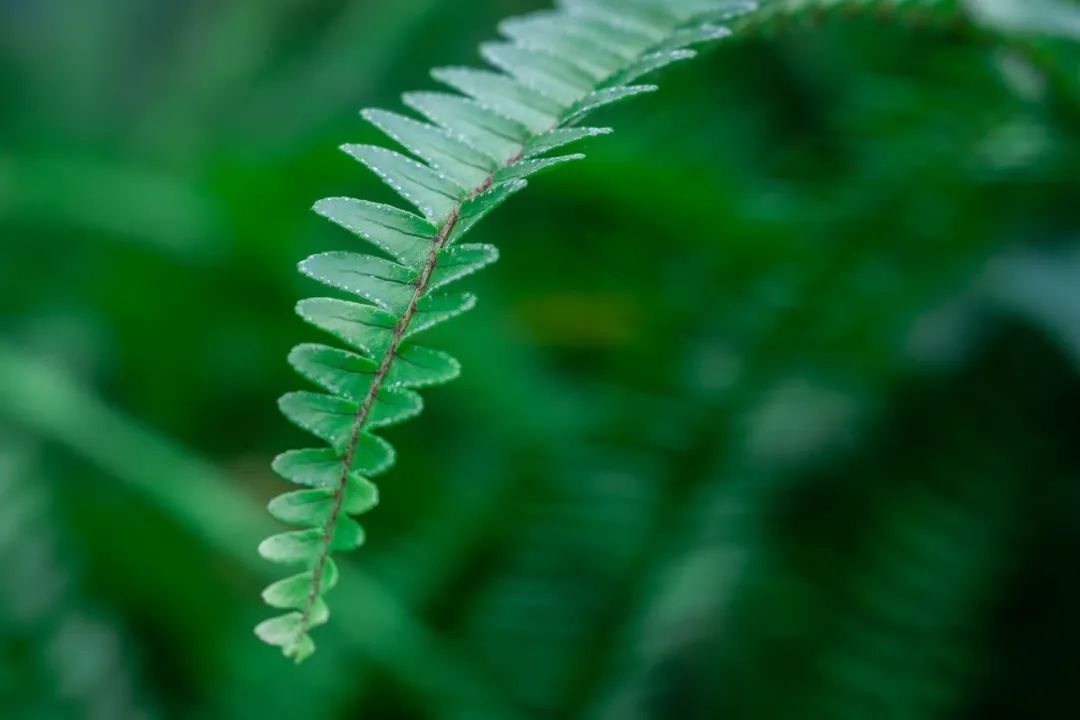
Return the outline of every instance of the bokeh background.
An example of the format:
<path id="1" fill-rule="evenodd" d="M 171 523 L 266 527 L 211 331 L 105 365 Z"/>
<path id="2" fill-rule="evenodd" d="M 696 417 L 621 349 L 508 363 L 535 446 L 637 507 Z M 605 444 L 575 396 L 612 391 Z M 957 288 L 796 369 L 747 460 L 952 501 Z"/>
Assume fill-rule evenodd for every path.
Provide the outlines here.
<path id="1" fill-rule="evenodd" d="M 401 456 L 367 522 L 369 544 L 346 559 L 315 658 L 296 668 L 253 637 L 261 587 L 278 573 L 254 549 L 274 526 L 262 506 L 285 486 L 268 469 L 274 453 L 309 442 L 275 412 L 276 396 L 303 386 L 284 361 L 292 344 L 319 338 L 291 312 L 298 298 L 324 292 L 293 269 L 307 253 L 357 247 L 356 240 L 307 211 L 316 198 L 341 194 L 387 201 L 393 197 L 336 146 L 382 140 L 355 112 L 371 105 L 400 109 L 399 92 L 431 87 L 430 66 L 471 62 L 499 18 L 546 5 L 526 0 L 0 0 L 0 716 L 7 718 L 593 718 L 1022 719 L 1080 717 L 1080 53 L 1074 40 L 976 28 L 950 1 L 935 12 L 834 11 L 752 27 L 699 60 L 664 73 L 661 93 L 605 113 L 616 134 L 590 143 L 588 160 L 542 178 L 476 232 L 503 249 L 503 261 L 471 282 L 481 305 L 432 340 L 464 361 L 462 379 L 430 393 L 423 418 L 389 433 Z"/>

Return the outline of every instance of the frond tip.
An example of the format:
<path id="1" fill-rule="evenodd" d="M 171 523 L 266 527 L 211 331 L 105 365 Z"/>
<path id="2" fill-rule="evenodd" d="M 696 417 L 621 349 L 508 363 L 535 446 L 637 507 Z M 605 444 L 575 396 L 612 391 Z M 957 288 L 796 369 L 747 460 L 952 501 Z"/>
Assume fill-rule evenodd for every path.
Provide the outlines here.
<path id="1" fill-rule="evenodd" d="M 269 586 L 262 595 L 269 606 L 289 611 L 257 625 L 256 635 L 299 663 L 315 651 L 309 631 L 329 620 L 324 596 L 339 580 L 334 552 L 356 549 L 365 539 L 356 517 L 376 506 L 379 497 L 371 479 L 388 470 L 395 460 L 394 449 L 374 432 L 420 414 L 424 403 L 415 389 L 449 382 L 459 374 L 458 362 L 447 354 L 416 344 L 420 334 L 473 308 L 472 294 L 446 291 L 456 282 L 498 260 L 494 246 L 458 242 L 484 217 L 524 187 L 529 177 L 583 157 L 580 153 L 548 154 L 611 130 L 578 126 L 595 110 L 657 88 L 635 83 L 647 74 L 695 55 L 690 46 L 722 39 L 730 32 L 718 23 L 754 9 L 744 0 L 560 0 L 556 9 L 507 20 L 499 27 L 507 40 L 483 45 L 482 54 L 494 69 L 442 68 L 432 76 L 458 93 L 423 92 L 405 95 L 405 103 L 425 120 L 381 110 L 364 110 L 363 116 L 414 157 L 371 145 L 345 145 L 342 149 L 368 167 L 420 213 L 351 198 L 329 198 L 316 203 L 314 210 L 367 242 L 374 253 L 331 252 L 315 255 L 300 263 L 301 273 L 363 302 L 324 298 L 301 301 L 296 310 L 305 320 L 346 345 L 350 351 L 314 344 L 299 345 L 289 356 L 290 364 L 323 392 L 294 392 L 280 398 L 282 414 L 329 446 L 283 453 L 272 464 L 277 475 L 302 488 L 273 499 L 268 509 L 276 519 L 301 528 L 269 537 L 258 549 L 267 560 L 301 568 L 301 572 Z"/>

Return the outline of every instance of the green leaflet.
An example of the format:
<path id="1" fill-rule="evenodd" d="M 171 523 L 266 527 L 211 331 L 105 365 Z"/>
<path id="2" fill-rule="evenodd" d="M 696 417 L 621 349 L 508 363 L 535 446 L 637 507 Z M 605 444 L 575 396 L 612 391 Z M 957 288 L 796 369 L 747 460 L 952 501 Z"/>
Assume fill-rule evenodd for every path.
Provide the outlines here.
<path id="1" fill-rule="evenodd" d="M 299 524 L 316 525 L 325 520 L 331 507 L 335 490 L 329 486 L 317 489 L 295 491 L 278 496 L 269 505 L 269 510 L 274 517 L 289 524 Z M 343 508 L 350 514 L 361 514 L 374 507 L 378 501 L 378 493 L 375 485 L 359 474 L 351 473 L 346 477 L 344 503 Z M 339 468 L 333 478 L 333 485 L 339 484 Z"/>
<path id="2" fill-rule="evenodd" d="M 474 308 L 476 304 L 476 296 L 470 293 L 434 293 L 425 296 L 418 305 L 417 311 L 405 332 L 404 339 L 410 338 Z"/>
<path id="3" fill-rule="evenodd" d="M 266 588 L 262 594 L 263 600 L 271 607 L 282 609 L 295 609 L 300 610 L 304 608 L 313 578 L 313 572 L 307 571 L 274 583 Z M 324 587 L 331 589 L 337 584 L 338 574 L 335 562 L 329 561 L 324 572 L 324 577 L 320 579 Z"/>
<path id="4" fill-rule="evenodd" d="M 322 449 L 294 450 L 282 454 L 275 458 L 272 467 L 277 474 L 297 485 L 319 488 L 335 488 L 339 481 L 342 469 L 342 458 L 327 447 Z M 393 448 L 382 439 L 368 433 L 362 433 L 355 449 L 350 472 L 371 476 L 381 474 L 393 464 L 395 458 Z"/>
<path id="5" fill-rule="evenodd" d="M 395 360 L 386 380 L 386 384 L 412 388 L 420 388 L 443 384 L 457 378 L 460 373 L 460 365 L 455 359 L 446 353 L 409 343 L 403 343 L 397 351 Z"/>
<path id="6" fill-rule="evenodd" d="M 267 507 L 272 516 L 279 520 L 288 524 L 318 526 L 326 522 L 333 510 L 335 492 L 331 489 L 325 489 L 296 491 L 278 497 Z"/>
<path id="7" fill-rule="evenodd" d="M 299 612 L 292 612 L 265 621 L 256 626 L 255 633 L 260 639 L 269 644 L 280 646 L 286 656 L 294 659 L 297 663 L 301 662 L 311 656 L 315 650 L 314 644 L 307 632 L 312 627 L 317 624 L 310 618 L 306 618 Z"/>
<path id="8" fill-rule="evenodd" d="M 609 128 L 560 128 L 532 139 L 527 143 L 524 149 L 524 157 L 529 158 L 542 155 L 547 152 L 566 146 L 591 137 L 609 134 L 613 131 Z"/>
<path id="9" fill-rule="evenodd" d="M 391 313 L 373 306 L 329 298 L 315 298 L 302 301 L 297 306 L 297 313 L 307 321 L 370 357 L 381 356 L 389 345 L 398 319 Z M 476 297 L 469 293 L 433 293 L 422 298 L 404 337 L 408 339 L 476 307 Z"/>
<path id="10" fill-rule="evenodd" d="M 328 391 L 357 402 L 362 402 L 369 390 L 376 370 L 375 364 L 369 359 L 330 347 L 310 344 L 295 347 L 289 357 L 290 362 L 299 373 Z M 423 408 L 423 401 L 417 393 L 404 389 L 383 387 L 377 390 L 372 408 L 365 419 L 364 429 L 372 429 L 394 425 L 420 414 Z"/>
<path id="11" fill-rule="evenodd" d="M 264 540 L 259 546 L 258 550 L 260 555 L 267 559 L 277 563 L 293 565 L 299 564 L 314 565 L 321 551 L 322 545 L 323 531 L 312 527 L 312 529 L 288 532 L 274 535 Z"/>
<path id="12" fill-rule="evenodd" d="M 586 156 L 582 154 L 575 154 L 565 156 L 549 158 L 536 158 L 520 160 L 509 166 L 500 169 L 495 176 L 496 180 L 502 182 L 517 179 L 523 179 L 546 171 L 564 163 L 582 159 Z"/>
<path id="13" fill-rule="evenodd" d="M 431 239 L 438 232 L 437 228 L 423 218 L 390 206 L 349 198 L 339 198 L 322 199 L 313 206 L 316 212 L 368 241 L 406 267 L 420 269 L 430 252 Z"/>
<path id="14" fill-rule="evenodd" d="M 332 287 L 349 292 L 373 303 L 383 309 L 399 316 L 410 303 L 415 292 L 414 284 L 418 278 L 417 272 L 383 259 L 364 254 L 341 252 L 330 252 L 309 257 L 300 264 L 300 270 L 310 277 Z"/>
<path id="15" fill-rule="evenodd" d="M 394 314 L 376 307 L 330 298 L 315 298 L 301 301 L 297 306 L 297 313 L 308 322 L 330 334 L 371 358 L 381 357 L 388 347 L 398 320 Z"/>
<path id="16" fill-rule="evenodd" d="M 445 68 L 434 71 L 432 77 L 460 93 L 424 92 L 406 94 L 403 101 L 425 120 L 383 110 L 365 110 L 362 115 L 414 157 L 370 145 L 343 145 L 345 151 L 363 163 L 420 213 L 351 198 L 330 198 L 316 202 L 315 211 L 368 242 L 379 255 L 356 252 L 323 252 L 300 262 L 301 273 L 354 298 L 317 298 L 301 301 L 296 310 L 303 319 L 349 347 L 349 351 L 318 344 L 300 344 L 288 358 L 301 375 L 325 392 L 301 391 L 284 395 L 278 405 L 288 420 L 326 443 L 324 448 L 288 451 L 274 459 L 274 472 L 301 488 L 281 495 L 268 505 L 272 517 L 298 528 L 269 537 L 258 548 L 272 562 L 300 566 L 301 570 L 265 589 L 264 598 L 271 607 L 290 611 L 259 624 L 255 634 L 299 662 L 315 651 L 309 631 L 329 618 L 324 596 L 338 580 L 331 554 L 356 548 L 364 541 L 363 529 L 352 517 L 374 508 L 379 496 L 370 480 L 394 464 L 394 449 L 375 433 L 421 413 L 424 404 L 416 389 L 448 382 L 460 373 L 459 363 L 448 354 L 417 344 L 419 334 L 473 308 L 475 296 L 445 289 L 498 259 L 493 245 L 459 242 L 486 216 L 526 186 L 526 178 L 584 157 L 580 154 L 548 155 L 555 150 L 610 131 L 604 128 L 574 127 L 599 108 L 656 89 L 653 85 L 632 85 L 644 75 L 695 54 L 687 46 L 723 38 L 729 30 L 714 23 L 749 10 L 743 0 L 561 0 L 556 9 L 506 21 L 499 26 L 505 40 L 483 45 L 482 54 L 495 69 Z"/>
<path id="17" fill-rule="evenodd" d="M 654 85 L 637 85 L 633 86 L 622 86 L 608 87 L 590 94 L 570 108 L 566 114 L 566 123 L 575 123 L 582 119 L 589 114 L 605 106 L 642 94 L 650 93 L 655 91 L 659 88 Z"/>
<path id="18" fill-rule="evenodd" d="M 463 188 L 474 188 L 484 182 L 496 169 L 496 162 L 463 140 L 455 138 L 444 129 L 414 120 L 398 114 L 380 110 L 367 110 L 362 113 L 364 118 L 378 127 L 391 138 L 427 162 L 433 169 L 446 175 L 451 180 Z M 430 246 L 430 239 L 434 233 L 428 233 L 426 245 Z"/>
<path id="19" fill-rule="evenodd" d="M 686 47 L 697 44 L 720 40 L 731 35 L 731 31 L 725 27 L 710 25 L 703 25 L 698 27 L 681 30 L 673 34 L 664 42 L 658 46 L 658 55 L 671 55 Z"/>
<path id="20" fill-rule="evenodd" d="M 467 98 L 443 93 L 424 92 L 420 93 L 407 93 L 402 97 L 405 103 L 445 129 L 450 133 L 475 147 L 494 161 L 500 163 L 518 152 L 529 136 L 528 130 L 520 124 Z"/>
<path id="21" fill-rule="evenodd" d="M 559 103 L 538 91 L 524 85 L 513 79 L 492 71 L 457 67 L 435 69 L 431 74 L 434 78 L 471 97 L 487 109 L 516 121 L 534 134 L 553 128 L 564 108 Z"/>
<path id="22" fill-rule="evenodd" d="M 612 86 L 617 87 L 631 83 L 644 76 L 657 71 L 673 63 L 694 58 L 698 54 L 694 51 L 687 49 L 679 49 L 668 51 L 663 51 L 644 56 L 638 61 L 615 76 L 611 82 Z"/>
<path id="23" fill-rule="evenodd" d="M 563 106 L 571 104 L 592 91 L 595 81 L 588 72 L 546 51 L 524 47 L 511 43 L 489 43 L 481 46 L 481 53 L 491 64 L 509 74 L 522 84 L 554 100 Z"/>
<path id="24" fill-rule="evenodd" d="M 578 27 L 591 41 L 621 58 L 624 65 L 632 62 L 651 48 L 654 43 L 664 37 L 663 32 L 659 30 L 653 30 L 646 24 L 631 20 L 629 14 L 596 6 L 576 3 L 572 4 L 563 3 L 568 6 L 569 14 L 568 21 Z"/>
<path id="25" fill-rule="evenodd" d="M 352 430 L 355 418 L 359 409 L 358 403 L 335 396 L 304 391 L 289 393 L 279 399 L 279 407 L 282 413 L 298 427 L 322 439 L 342 455 L 351 444 Z"/>
<path id="26" fill-rule="evenodd" d="M 438 252 L 438 261 L 429 281 L 429 289 L 434 290 L 444 287 L 493 263 L 498 259 L 498 249 L 491 245 L 477 244 L 462 244 L 448 247 Z"/>
<path id="27" fill-rule="evenodd" d="M 342 150 L 363 163 L 395 191 L 412 204 L 433 224 L 443 224 L 466 194 L 465 189 L 442 174 L 421 163 L 412 160 L 401 154 L 378 147 L 367 145 L 343 145 Z"/>
<path id="28" fill-rule="evenodd" d="M 559 57 L 574 57 L 578 67 L 596 82 L 604 80 L 624 65 L 625 59 L 622 55 L 592 41 L 581 27 L 569 22 L 565 16 L 555 13 L 537 13 L 531 16 L 509 19 L 501 23 L 499 28 L 502 33 L 522 47 L 545 51 Z"/>

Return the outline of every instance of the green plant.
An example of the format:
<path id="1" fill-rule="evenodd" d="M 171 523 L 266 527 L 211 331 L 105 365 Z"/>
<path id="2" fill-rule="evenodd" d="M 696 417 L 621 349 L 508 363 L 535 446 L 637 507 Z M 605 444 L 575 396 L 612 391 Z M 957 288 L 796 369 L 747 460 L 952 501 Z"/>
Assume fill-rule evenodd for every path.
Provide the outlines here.
<path id="1" fill-rule="evenodd" d="M 579 126 L 594 110 L 657 88 L 633 83 L 666 65 L 695 56 L 689 46 L 726 37 L 731 32 L 717 23 L 750 10 L 748 3 L 728 0 L 634 0 L 565 0 L 557 10 L 509 20 L 500 27 L 510 41 L 486 44 L 481 52 L 498 71 L 457 68 L 436 69 L 432 76 L 463 94 L 415 93 L 404 96 L 406 102 L 434 125 L 382 110 L 365 111 L 363 116 L 424 163 L 376 146 L 346 145 L 342 149 L 366 165 L 422 214 L 351 198 L 329 198 L 316 203 L 315 211 L 370 242 L 381 254 L 325 253 L 303 260 L 299 269 L 311 278 L 364 299 L 365 304 L 327 298 L 305 300 L 297 306 L 300 316 L 362 354 L 311 344 L 296 346 L 289 359 L 298 372 L 331 394 L 287 393 L 278 404 L 292 422 L 330 444 L 330 448 L 289 451 L 274 460 L 276 473 L 307 489 L 284 494 L 269 503 L 273 517 L 305 528 L 275 535 L 260 544 L 260 553 L 271 561 L 305 567 L 304 571 L 267 587 L 263 595 L 268 605 L 290 611 L 258 625 L 257 635 L 299 662 L 315 651 L 308 631 L 329 619 L 324 594 L 334 586 L 339 575 L 331 553 L 354 549 L 363 542 L 363 530 L 353 518 L 377 504 L 377 491 L 369 479 L 386 471 L 395 462 L 393 447 L 372 432 L 418 415 L 424 407 L 416 389 L 446 383 L 460 371 L 453 357 L 415 343 L 416 336 L 474 307 L 474 295 L 443 290 L 498 259 L 494 246 L 460 242 L 479 221 L 525 186 L 528 177 L 584 156 L 548 154 L 609 129 Z"/>
<path id="2" fill-rule="evenodd" d="M 356 549 L 365 537 L 355 518 L 378 503 L 377 489 L 370 480 L 395 464 L 394 449 L 374 432 L 417 416 L 424 406 L 417 389 L 447 383 L 460 373 L 453 357 L 416 343 L 422 333 L 473 308 L 473 294 L 447 291 L 454 283 L 496 261 L 495 246 L 460 242 L 488 214 L 524 187 L 527 178 L 584 156 L 553 152 L 611 130 L 580 125 L 596 109 L 657 89 L 635 83 L 645 75 L 695 54 L 689 47 L 727 37 L 731 30 L 717 23 L 734 19 L 741 32 L 770 31 L 786 20 L 814 19 L 827 11 L 869 11 L 918 23 L 935 19 L 967 27 L 963 4 L 952 0 L 778 0 L 757 5 L 739 0 L 562 0 L 556 10 L 506 20 L 500 28 L 508 41 L 485 44 L 481 52 L 494 69 L 442 68 L 432 76 L 461 94 L 427 92 L 406 94 L 405 102 L 430 123 L 382 110 L 367 110 L 362 115 L 417 159 L 372 145 L 344 145 L 343 149 L 370 169 L 421 213 L 352 198 L 327 198 L 314 205 L 318 213 L 369 242 L 379 254 L 332 252 L 311 256 L 300 264 L 302 274 L 364 300 L 364 304 L 325 297 L 299 303 L 299 315 L 357 352 L 308 343 L 294 348 L 289 359 L 298 372 L 327 393 L 293 392 L 280 399 L 281 410 L 292 422 L 328 443 L 329 448 L 297 450 L 279 455 L 272 465 L 279 476 L 306 488 L 279 496 L 268 507 L 274 518 L 303 528 L 271 536 L 260 545 L 260 553 L 270 561 L 303 567 L 303 571 L 268 587 L 262 596 L 270 606 L 288 611 L 257 626 L 257 635 L 299 662 L 315 651 L 309 630 L 328 621 L 329 612 L 323 596 L 339 579 L 332 553 Z"/>

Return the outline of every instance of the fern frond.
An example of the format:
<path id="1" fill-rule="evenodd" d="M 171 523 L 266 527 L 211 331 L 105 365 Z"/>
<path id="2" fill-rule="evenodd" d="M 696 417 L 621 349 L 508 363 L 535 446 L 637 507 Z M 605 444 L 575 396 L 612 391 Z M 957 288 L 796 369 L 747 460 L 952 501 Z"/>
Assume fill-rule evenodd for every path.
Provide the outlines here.
<path id="1" fill-rule="evenodd" d="M 765 0 L 757 11 L 742 18 L 733 28 L 740 34 L 753 31 L 765 34 L 772 33 L 793 25 L 803 25 L 819 21 L 832 16 L 847 16 L 862 15 L 906 21 L 915 24 L 944 24 L 961 21 L 962 17 L 961 0 Z"/>
<path id="2" fill-rule="evenodd" d="M 753 9 L 745 0 L 559 0 L 556 9 L 507 20 L 499 27 L 506 40 L 483 45 L 481 52 L 493 69 L 445 68 L 434 70 L 433 77 L 456 92 L 407 93 L 403 101 L 425 120 L 381 110 L 367 110 L 362 115 L 412 156 L 370 145 L 346 145 L 342 149 L 367 166 L 420 213 L 360 200 L 333 197 L 316 203 L 315 211 L 367 241 L 378 254 L 339 252 L 318 254 L 300 263 L 301 272 L 333 288 L 357 296 L 363 303 L 321 297 L 299 303 L 300 316 L 351 348 L 351 352 L 310 343 L 296 347 L 288 358 L 297 371 L 324 391 L 288 393 L 280 401 L 281 410 L 294 424 L 318 437 L 330 447 L 289 451 L 274 460 L 273 470 L 302 489 L 277 497 L 268 508 L 275 518 L 302 528 L 272 536 L 258 547 L 268 560 L 302 568 L 301 572 L 269 586 L 262 595 L 270 606 L 289 611 L 257 625 L 256 634 L 299 663 L 315 650 L 309 630 L 328 621 L 329 613 L 324 597 L 338 579 L 333 553 L 358 548 L 365 536 L 354 516 L 370 510 L 379 500 L 372 478 L 388 470 L 395 461 L 394 449 L 374 431 L 419 415 L 424 405 L 416 389 L 448 382 L 460 373 L 457 360 L 416 343 L 416 336 L 470 309 L 476 302 L 471 294 L 445 292 L 454 283 L 496 261 L 499 252 L 493 246 L 459 242 L 479 221 L 525 186 L 529 177 L 583 157 L 577 153 L 551 155 L 554 151 L 610 130 L 580 126 L 594 110 L 657 89 L 637 82 L 645 75 L 695 55 L 691 46 L 721 39 L 731 32 L 721 24 Z"/>

